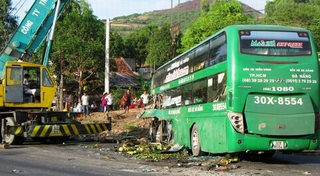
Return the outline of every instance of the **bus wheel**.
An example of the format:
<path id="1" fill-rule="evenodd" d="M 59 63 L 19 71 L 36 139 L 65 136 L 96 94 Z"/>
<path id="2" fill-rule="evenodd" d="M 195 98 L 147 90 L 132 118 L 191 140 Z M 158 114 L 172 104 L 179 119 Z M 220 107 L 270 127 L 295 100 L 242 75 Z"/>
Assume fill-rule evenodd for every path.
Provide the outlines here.
<path id="1" fill-rule="evenodd" d="M 157 143 L 159 143 L 163 141 L 163 126 L 161 122 L 157 129 L 155 137 Z"/>
<path id="2" fill-rule="evenodd" d="M 156 138 L 156 142 L 160 143 L 161 142 L 169 143 L 172 138 L 172 125 L 170 121 L 162 120 L 161 120 L 159 125 L 158 125 L 155 138 Z"/>
<path id="3" fill-rule="evenodd" d="M 149 134 L 149 138 L 151 142 L 155 142 L 157 139 L 157 137 L 158 129 L 161 123 L 159 119 L 157 118 L 153 118 L 150 124 Z"/>
<path id="4" fill-rule="evenodd" d="M 5 134 L 4 139 L 5 137 L 5 142 L 10 145 L 19 145 L 23 144 L 23 142 L 27 139 L 23 137 L 10 134 Z M 6 120 L 6 125 L 9 126 L 15 126 L 17 125 L 13 118 L 14 117 L 7 117 Z"/>
<path id="5" fill-rule="evenodd" d="M 194 125 L 192 129 L 191 136 L 191 148 L 193 156 L 200 156 L 204 154 L 204 153 L 202 150 L 201 152 L 200 139 L 199 131 L 197 125 Z"/>

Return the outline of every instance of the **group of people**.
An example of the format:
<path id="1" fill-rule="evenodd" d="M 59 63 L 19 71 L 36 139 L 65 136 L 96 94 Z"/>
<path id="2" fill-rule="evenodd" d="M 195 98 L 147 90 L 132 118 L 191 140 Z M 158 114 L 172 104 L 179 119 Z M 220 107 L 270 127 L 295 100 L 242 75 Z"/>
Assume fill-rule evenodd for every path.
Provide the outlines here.
<path id="1" fill-rule="evenodd" d="M 122 98 L 123 106 L 123 107 L 125 110 L 125 112 L 129 112 L 130 107 L 133 105 L 134 107 L 138 106 L 139 107 L 145 107 L 147 106 L 149 102 L 149 98 L 150 96 L 145 89 L 144 92 L 140 97 L 140 100 L 136 100 L 134 99 L 134 95 L 131 93 L 129 89 L 124 94 Z"/>
<path id="2" fill-rule="evenodd" d="M 110 93 L 104 92 L 101 98 L 101 108 L 103 112 L 110 112 L 108 111 L 113 110 L 113 103 L 114 99 L 113 94 L 111 91 Z"/>
<path id="3" fill-rule="evenodd" d="M 112 92 L 106 93 L 108 92 L 104 92 L 101 98 L 100 111 L 100 112 L 104 112 L 108 113 L 109 111 L 114 110 L 114 97 Z M 123 94 L 122 99 L 123 107 L 125 110 L 125 112 L 129 112 L 130 107 L 131 107 L 134 102 L 134 96 L 130 91 L 129 89 Z M 83 115 L 85 116 L 89 116 L 90 114 L 89 95 L 88 97 L 87 92 L 84 92 L 81 98 Z M 139 107 L 144 107 L 148 106 L 149 100 L 150 95 L 148 94 L 146 90 L 144 90 L 144 93 L 140 96 L 139 105 L 140 103 Z M 97 107 L 98 106 L 94 105 L 90 107 L 93 108 Z"/>
<path id="4" fill-rule="evenodd" d="M 101 107 L 103 112 L 110 112 L 108 111 L 113 110 L 113 95 L 111 91 L 109 94 L 106 92 L 104 92 L 102 97 L 101 100 Z M 89 104 L 89 95 L 88 97 L 87 92 L 84 92 L 81 98 L 82 108 L 83 114 L 85 117 L 90 115 L 90 108 L 93 110 L 93 109 L 97 108 L 96 104 L 94 101 L 91 106 Z M 79 104 L 77 105 L 79 106 Z M 79 107 L 77 108 L 79 109 Z"/>

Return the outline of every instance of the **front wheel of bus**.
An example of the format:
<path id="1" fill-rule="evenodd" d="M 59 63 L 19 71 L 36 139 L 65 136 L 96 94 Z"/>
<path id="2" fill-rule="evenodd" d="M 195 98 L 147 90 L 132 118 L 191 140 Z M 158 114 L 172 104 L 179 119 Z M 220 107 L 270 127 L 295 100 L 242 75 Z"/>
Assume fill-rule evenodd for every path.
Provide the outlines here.
<path id="1" fill-rule="evenodd" d="M 194 125 L 192 129 L 191 136 L 191 147 L 193 156 L 200 156 L 204 154 L 204 153 L 205 152 L 201 151 L 200 138 L 200 136 L 199 131 L 197 125 Z"/>

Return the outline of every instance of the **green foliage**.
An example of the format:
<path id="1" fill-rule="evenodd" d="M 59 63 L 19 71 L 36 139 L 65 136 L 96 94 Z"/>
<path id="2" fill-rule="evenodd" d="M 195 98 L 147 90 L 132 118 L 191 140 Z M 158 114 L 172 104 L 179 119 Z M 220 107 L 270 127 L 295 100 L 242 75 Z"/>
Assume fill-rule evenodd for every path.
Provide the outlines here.
<path id="1" fill-rule="evenodd" d="M 172 57 L 170 53 L 171 49 L 172 39 L 171 37 L 169 25 L 168 24 L 153 32 L 155 33 L 150 37 L 150 38 L 148 43 L 146 47 L 147 47 L 148 55 L 146 59 L 146 63 L 150 64 L 151 66 L 156 65 L 161 65 L 168 61 L 172 59 Z"/>
<path id="2" fill-rule="evenodd" d="M 210 3 L 206 0 L 201 0 L 200 4 L 201 6 L 201 10 L 205 12 L 208 12 L 210 9 Z"/>
<path id="3" fill-rule="evenodd" d="M 268 1 L 265 10 L 266 14 L 267 14 L 263 21 L 266 24 L 286 25 L 287 26 L 303 27 L 310 30 L 313 34 L 315 38 L 317 45 L 320 46 L 320 16 L 319 12 L 320 4 L 320 0 L 275 0 L 273 1 Z"/>
<path id="4" fill-rule="evenodd" d="M 113 92 L 114 100 L 114 108 L 117 109 L 118 109 L 119 106 L 120 108 L 120 102 L 122 97 L 125 92 L 125 90 L 119 86 L 117 85 L 116 84 L 115 89 L 111 90 Z"/>
<path id="5" fill-rule="evenodd" d="M 196 20 L 194 24 L 190 26 L 190 27 L 186 32 L 182 39 L 183 50 L 187 50 L 220 30 L 225 27 L 229 25 L 238 24 L 251 24 L 255 22 L 253 18 L 249 15 L 245 15 L 242 8 L 241 3 L 235 0 L 217 0 L 210 6 L 210 10 L 206 13 L 202 13 L 201 17 Z"/>
<path id="6" fill-rule="evenodd" d="M 109 48 L 110 48 L 110 57 L 112 58 L 116 58 L 123 57 L 125 53 L 125 47 L 124 42 L 122 38 L 116 31 L 112 30 L 111 29 L 109 43 L 112 44 Z"/>
<path id="7" fill-rule="evenodd" d="M 125 38 L 126 38 L 131 34 L 139 31 L 146 26 L 150 25 L 157 26 L 161 27 L 169 23 L 175 22 L 179 22 L 181 26 L 181 31 L 186 31 L 186 30 L 196 19 L 200 17 L 201 13 L 201 11 L 183 11 L 179 12 L 174 12 L 169 14 L 165 13 L 152 13 L 138 14 L 118 17 L 113 19 L 113 23 L 116 24 L 123 24 L 118 26 L 116 25 L 112 28 L 115 30 Z M 128 25 L 124 27 L 123 25 Z"/>
<path id="8" fill-rule="evenodd" d="M 51 60 L 55 63 L 53 65 L 56 75 L 64 74 L 65 81 L 71 82 L 74 81 L 79 84 L 78 98 L 80 98 L 82 88 L 84 85 L 88 85 L 90 90 L 93 86 L 98 84 L 99 80 L 98 73 L 104 71 L 104 63 L 105 59 L 104 44 L 105 39 L 104 24 L 96 18 L 86 4 L 84 0 L 80 0 L 78 3 L 74 2 L 70 3 L 67 9 L 67 14 L 57 23 L 57 27 Z"/>
<path id="9" fill-rule="evenodd" d="M 0 51 L 2 51 L 6 45 L 10 38 L 10 37 L 15 31 L 18 25 L 17 20 L 18 17 L 11 14 L 13 9 L 11 6 L 12 6 L 12 4 L 11 0 L 1 0 L 0 3 L 0 20 L 1 18 L 0 27 Z"/>
<path id="10" fill-rule="evenodd" d="M 140 128 L 133 124 L 125 124 L 123 125 L 124 129 L 125 129 L 129 131 L 135 131 L 140 129 Z"/>
<path id="11" fill-rule="evenodd" d="M 125 57 L 134 58 L 135 58 L 138 65 L 141 66 L 145 63 L 145 58 L 147 57 L 148 53 L 147 49 L 146 47 L 149 41 L 150 35 L 151 35 L 157 30 L 157 26 L 152 25 L 148 25 L 148 26 L 143 27 L 139 32 L 130 34 L 128 38 L 125 41 L 125 43 L 127 50 Z"/>

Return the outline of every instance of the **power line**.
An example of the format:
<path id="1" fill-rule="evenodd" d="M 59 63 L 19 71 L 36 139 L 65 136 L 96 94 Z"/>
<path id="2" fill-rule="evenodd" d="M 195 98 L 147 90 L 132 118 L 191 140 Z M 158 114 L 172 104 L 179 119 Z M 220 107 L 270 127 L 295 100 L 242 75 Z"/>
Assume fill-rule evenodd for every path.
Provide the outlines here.
<path id="1" fill-rule="evenodd" d="M 17 14 L 26 2 L 26 0 L 24 0 L 24 1 L 16 11 L 14 15 L 15 17 Z M 16 9 L 19 4 L 20 4 L 22 0 L 18 0 L 20 1 L 15 5 L 13 9 Z"/>

